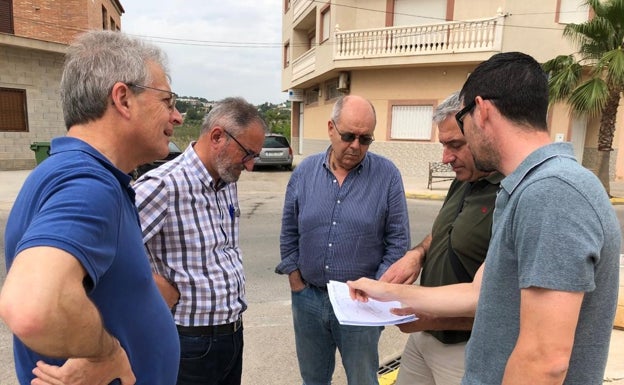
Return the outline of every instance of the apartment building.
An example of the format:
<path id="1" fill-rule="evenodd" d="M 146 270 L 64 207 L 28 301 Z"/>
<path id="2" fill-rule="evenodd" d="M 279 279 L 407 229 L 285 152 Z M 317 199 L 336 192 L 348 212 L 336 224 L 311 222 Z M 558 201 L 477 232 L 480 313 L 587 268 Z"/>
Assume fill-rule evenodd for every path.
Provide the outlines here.
<path id="1" fill-rule="evenodd" d="M 59 86 L 66 47 L 78 33 L 93 29 L 119 30 L 124 9 L 118 0 L 0 0 L 0 170 L 31 169 L 35 164 L 35 157 L 30 148 L 31 143 L 40 141 L 49 142 L 51 138 L 62 135 L 66 132 L 60 103 Z"/>
<path id="2" fill-rule="evenodd" d="M 283 43 L 282 90 L 288 91 L 292 106 L 292 149 L 305 156 L 328 148 L 327 123 L 335 99 L 341 95 L 351 93 L 364 96 L 371 100 L 377 112 L 377 125 L 371 150 L 391 158 L 406 176 L 423 176 L 427 174 L 428 162 L 441 160 L 442 147 L 438 142 L 436 128 L 431 122 L 434 109 L 449 94 L 459 89 L 476 65 L 499 52 L 523 51 L 544 62 L 556 56 L 575 52 L 575 47 L 561 35 L 566 23 L 580 23 L 590 18 L 590 10 L 583 0 L 506 0 L 284 0 L 282 29 Z M 588 168 L 594 168 L 598 161 L 597 140 L 599 121 L 571 116 L 567 105 L 555 105 L 548 114 L 552 140 L 572 142 L 578 159 Z M 611 167 L 612 177 L 624 177 L 624 160 L 617 156 L 624 119 L 624 112 L 620 109 Z"/>

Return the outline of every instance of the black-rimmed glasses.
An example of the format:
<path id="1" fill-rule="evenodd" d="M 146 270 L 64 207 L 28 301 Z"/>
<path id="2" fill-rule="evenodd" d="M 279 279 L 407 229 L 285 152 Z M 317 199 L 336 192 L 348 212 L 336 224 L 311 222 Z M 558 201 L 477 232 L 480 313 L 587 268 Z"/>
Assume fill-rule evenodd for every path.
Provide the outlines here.
<path id="1" fill-rule="evenodd" d="M 178 95 L 175 93 L 171 91 L 156 88 L 137 84 L 131 83 L 126 83 L 129 87 L 133 87 L 137 88 L 154 90 L 167 93 L 171 96 L 168 100 L 167 98 L 167 104 L 169 109 L 172 110 L 175 108 L 176 102 Z"/>
<path id="2" fill-rule="evenodd" d="M 369 145 L 374 141 L 374 137 L 371 135 L 357 135 L 353 133 L 341 133 L 336 124 L 334 120 L 331 120 L 333 126 L 336 130 L 337 132 L 340 136 L 342 141 L 349 143 L 353 142 L 356 138 L 357 138 L 360 144 L 363 145 Z"/>
<path id="3" fill-rule="evenodd" d="M 464 126 L 463 121 L 465 117 L 465 115 L 469 113 L 475 108 L 476 104 L 476 96 L 473 100 L 458 112 L 455 114 L 455 118 L 458 125 L 462 134 L 463 136 L 464 134 Z M 480 97 L 484 100 L 492 100 L 497 99 L 497 97 Z"/>
<path id="4" fill-rule="evenodd" d="M 227 135 L 236 142 L 246 155 L 243 157 L 241 163 L 246 163 L 251 160 L 256 158 L 260 155 L 242 145 L 234 136 L 225 129 L 223 129 L 226 135 Z"/>

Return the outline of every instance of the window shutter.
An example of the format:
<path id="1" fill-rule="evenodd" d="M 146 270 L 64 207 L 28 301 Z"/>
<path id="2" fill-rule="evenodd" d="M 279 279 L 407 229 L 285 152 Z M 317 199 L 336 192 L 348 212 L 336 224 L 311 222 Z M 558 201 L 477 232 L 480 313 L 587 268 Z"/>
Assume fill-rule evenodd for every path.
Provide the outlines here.
<path id="1" fill-rule="evenodd" d="M 5 33 L 14 34 L 13 23 L 12 0 L 0 0 L 0 32 Z"/>
<path id="2" fill-rule="evenodd" d="M 28 132 L 27 118 L 26 95 L 26 91 L 19 89 L 0 88 L 0 131 L 24 132 Z"/>

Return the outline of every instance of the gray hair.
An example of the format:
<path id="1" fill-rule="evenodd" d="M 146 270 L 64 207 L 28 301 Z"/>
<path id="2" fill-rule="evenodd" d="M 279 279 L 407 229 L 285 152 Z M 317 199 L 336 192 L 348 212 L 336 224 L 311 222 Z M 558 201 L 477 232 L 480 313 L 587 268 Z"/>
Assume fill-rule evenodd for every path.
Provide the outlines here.
<path id="1" fill-rule="evenodd" d="M 340 122 L 340 116 L 345 102 L 349 97 L 349 95 L 344 95 L 339 98 L 334 104 L 330 118 L 332 120 L 335 122 Z M 374 107 L 372 103 L 368 100 L 367 101 L 370 106 L 372 110 L 374 121 L 373 127 L 377 126 L 376 125 L 376 112 Z"/>
<path id="2" fill-rule="evenodd" d="M 434 112 L 433 116 L 433 120 L 437 125 L 449 117 L 455 114 L 461 110 L 461 100 L 459 95 L 460 91 L 456 91 L 449 96 L 441 103 L 437 106 Z"/>
<path id="3" fill-rule="evenodd" d="M 138 84 L 148 84 L 152 82 L 148 65 L 153 64 L 160 66 L 169 78 L 166 56 L 160 48 L 128 36 L 120 32 L 106 31 L 89 31 L 79 36 L 69 47 L 67 51 L 61 82 L 61 98 L 65 122 L 67 129 L 77 124 L 82 124 L 102 118 L 108 106 L 108 99 L 114 85 L 118 82 Z M 138 89 L 134 92 L 140 93 L 144 90 Z"/>
<path id="4" fill-rule="evenodd" d="M 201 127 L 201 134 L 206 133 L 215 126 L 219 125 L 227 129 L 234 136 L 241 133 L 247 129 L 249 125 L 255 122 L 260 124 L 267 133 L 267 126 L 256 107 L 240 97 L 229 97 L 217 102 L 206 116 Z"/>

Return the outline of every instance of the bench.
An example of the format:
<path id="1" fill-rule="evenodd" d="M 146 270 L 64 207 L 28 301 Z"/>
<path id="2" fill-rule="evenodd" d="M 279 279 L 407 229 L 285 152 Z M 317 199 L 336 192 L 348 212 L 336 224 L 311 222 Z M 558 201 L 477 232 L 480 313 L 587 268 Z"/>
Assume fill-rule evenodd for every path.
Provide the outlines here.
<path id="1" fill-rule="evenodd" d="M 432 184 L 438 182 L 451 181 L 455 178 L 455 174 L 450 164 L 446 164 L 442 162 L 429 162 L 428 185 L 428 189 L 432 190 Z"/>

